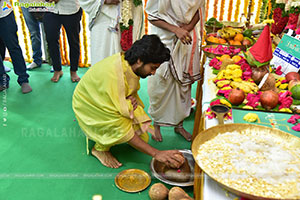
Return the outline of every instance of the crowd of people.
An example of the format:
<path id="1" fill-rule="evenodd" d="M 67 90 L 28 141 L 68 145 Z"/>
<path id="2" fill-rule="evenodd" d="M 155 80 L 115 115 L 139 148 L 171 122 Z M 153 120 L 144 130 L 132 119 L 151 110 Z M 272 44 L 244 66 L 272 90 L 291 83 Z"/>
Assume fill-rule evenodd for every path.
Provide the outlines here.
<path id="1" fill-rule="evenodd" d="M 30 8 L 22 8 L 24 17 L 31 36 L 33 56 L 33 62 L 26 67 L 21 48 L 18 41 L 17 29 L 12 6 L 0 10 L 0 91 L 7 89 L 9 85 L 9 78 L 8 71 L 3 64 L 5 48 L 9 51 L 15 72 L 18 77 L 18 82 L 23 93 L 28 93 L 32 91 L 28 80 L 29 76 L 26 71 L 40 67 L 42 63 L 42 56 L 41 33 L 45 33 L 46 43 L 45 54 L 50 55 L 48 61 L 53 67 L 54 73 L 51 82 L 58 82 L 63 75 L 60 54 L 59 37 L 62 26 L 66 29 L 70 52 L 70 77 L 72 82 L 78 82 L 74 92 L 72 106 L 80 127 L 89 139 L 96 143 L 91 153 L 106 167 L 117 168 L 122 165 L 110 152 L 110 147 L 122 143 L 126 143 L 168 165 L 176 166 L 181 162 L 175 154 L 180 154 L 178 150 L 160 151 L 149 145 L 147 132 L 151 134 L 153 139 L 162 142 L 160 126 L 174 126 L 174 132 L 182 135 L 187 141 L 191 141 L 191 134 L 183 128 L 183 120 L 189 116 L 191 107 L 191 85 L 200 78 L 200 64 L 199 39 L 196 30 L 196 25 L 202 18 L 201 10 L 204 5 L 204 1 L 194 0 L 148 0 L 146 7 L 148 19 L 152 25 L 150 34 L 139 37 L 142 28 L 137 26 L 142 23 L 134 23 L 133 34 L 133 44 L 129 50 L 122 52 L 120 41 L 121 34 L 118 25 L 122 1 L 118 0 L 48 0 L 47 2 L 54 2 L 55 6 L 48 11 L 41 13 L 32 12 Z M 77 74 L 80 49 L 79 44 L 80 23 L 83 9 L 89 16 L 89 20 L 92 66 L 81 79 Z M 144 106 L 137 92 L 140 87 L 138 79 L 148 77 L 148 93 L 150 98 L 149 117 L 144 110 Z M 133 12 L 134 20 L 142 22 L 143 8 Z M 1 8 L 10 4 L 10 0 L 0 0 Z M 152 127 L 150 116 L 154 122 L 154 128 Z"/>

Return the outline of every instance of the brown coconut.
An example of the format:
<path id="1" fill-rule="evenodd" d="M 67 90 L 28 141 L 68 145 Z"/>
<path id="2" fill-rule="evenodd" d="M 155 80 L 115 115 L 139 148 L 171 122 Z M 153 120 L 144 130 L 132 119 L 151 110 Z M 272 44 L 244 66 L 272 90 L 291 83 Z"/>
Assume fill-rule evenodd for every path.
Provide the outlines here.
<path id="1" fill-rule="evenodd" d="M 156 183 L 152 185 L 149 191 L 149 196 L 151 200 L 163 200 L 167 199 L 169 191 L 169 190 L 164 184 L 160 183 Z"/>

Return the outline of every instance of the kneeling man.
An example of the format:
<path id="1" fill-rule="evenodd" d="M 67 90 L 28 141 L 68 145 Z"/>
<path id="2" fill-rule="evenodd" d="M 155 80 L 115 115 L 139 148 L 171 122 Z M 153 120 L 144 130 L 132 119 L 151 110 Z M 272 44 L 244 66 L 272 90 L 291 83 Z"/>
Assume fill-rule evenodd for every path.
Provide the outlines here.
<path id="1" fill-rule="evenodd" d="M 124 53 L 118 53 L 99 62 L 89 69 L 78 84 L 74 92 L 73 99 L 73 109 L 77 118 L 79 125 L 88 138 L 96 142 L 95 146 L 92 150 L 92 154 L 104 165 L 111 168 L 118 168 L 123 165 L 110 153 L 110 147 L 126 142 L 140 151 L 149 155 L 169 166 L 179 166 L 181 161 L 175 155 L 180 153 L 176 150 L 160 151 L 147 144 L 148 138 L 147 131 L 150 131 L 151 120 L 145 112 L 143 108 L 144 106 L 137 93 L 140 87 L 139 82 L 140 77 L 145 78 L 150 75 L 154 75 L 158 67 L 164 62 L 170 60 L 170 52 L 156 35 L 145 35 L 143 38 L 135 42 L 129 50 Z"/>

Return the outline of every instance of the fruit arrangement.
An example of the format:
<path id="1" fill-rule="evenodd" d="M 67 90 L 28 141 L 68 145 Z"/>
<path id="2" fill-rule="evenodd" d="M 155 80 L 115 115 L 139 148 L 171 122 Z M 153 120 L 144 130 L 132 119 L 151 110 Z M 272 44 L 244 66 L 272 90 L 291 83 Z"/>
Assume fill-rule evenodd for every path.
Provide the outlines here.
<path id="1" fill-rule="evenodd" d="M 221 29 L 216 33 L 211 33 L 207 35 L 206 42 L 209 44 L 218 44 L 231 45 L 241 47 L 244 49 L 242 50 L 246 50 L 246 48 L 253 45 L 254 43 L 254 39 L 250 38 L 252 37 L 252 31 L 249 29 L 242 31 L 241 29 L 237 29 L 230 27 L 226 27 L 222 29 Z"/>
<path id="2" fill-rule="evenodd" d="M 223 24 L 218 21 L 217 20 L 217 19 L 212 17 L 212 18 L 209 19 L 205 24 L 206 31 L 207 33 L 211 33 L 216 31 L 222 28 L 223 28 Z"/>

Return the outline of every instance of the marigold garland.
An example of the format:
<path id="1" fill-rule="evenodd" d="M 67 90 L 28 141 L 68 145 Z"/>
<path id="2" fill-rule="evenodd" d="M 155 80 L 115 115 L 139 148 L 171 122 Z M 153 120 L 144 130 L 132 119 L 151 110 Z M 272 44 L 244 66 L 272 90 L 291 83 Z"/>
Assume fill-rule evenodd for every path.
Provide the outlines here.
<path id="1" fill-rule="evenodd" d="M 259 0 L 258 2 L 258 6 L 256 14 L 255 23 L 258 24 L 260 19 L 260 15 L 262 4 L 262 0 Z"/>
<path id="2" fill-rule="evenodd" d="M 62 65 L 66 65 L 66 63 L 63 51 L 62 38 L 61 40 L 62 35 L 60 35 L 59 42 L 60 47 L 61 61 Z"/>
<path id="3" fill-rule="evenodd" d="M 223 21 L 224 14 L 225 0 L 221 0 L 220 14 L 219 20 L 222 21 Z"/>
<path id="4" fill-rule="evenodd" d="M 251 9 L 250 8 L 250 13 L 253 13 L 255 6 L 255 0 L 252 0 Z"/>
<path id="5" fill-rule="evenodd" d="M 214 8 L 213 15 L 214 18 L 217 18 L 218 12 L 218 0 L 214 0 L 214 5 L 213 3 Z"/>
<path id="6" fill-rule="evenodd" d="M 146 7 L 147 1 L 149 0 L 144 0 L 144 24 L 145 28 L 144 26 L 145 30 L 145 35 L 149 34 L 148 33 L 148 22 L 149 24 L 148 19 L 148 15 L 145 9 Z"/>
<path id="7" fill-rule="evenodd" d="M 234 19 L 235 23 L 236 21 L 237 23 L 238 19 L 240 12 L 240 8 L 241 0 L 237 0 L 236 5 Z"/>
<path id="8" fill-rule="evenodd" d="M 78 66 L 82 68 L 83 66 L 84 68 L 84 64 L 82 62 L 82 49 L 81 40 L 79 36 L 79 57 Z"/>
<path id="9" fill-rule="evenodd" d="M 21 7 L 18 7 L 20 19 L 21 22 L 22 32 L 24 36 L 25 51 L 26 57 L 25 61 L 28 62 L 32 62 L 32 61 L 29 51 L 28 39 L 27 38 L 28 36 L 27 35 L 25 22 L 24 17 L 22 12 Z M 12 0 L 10 1 L 13 6 L 12 2 Z"/>
<path id="10" fill-rule="evenodd" d="M 248 6 L 249 0 L 244 0 L 244 7 L 243 12 L 245 16 L 246 18 L 247 16 L 248 10 Z"/>
<path id="11" fill-rule="evenodd" d="M 207 21 L 208 17 L 209 5 L 210 1 L 208 0 L 206 1 L 206 5 L 205 10 L 206 8 L 205 13 L 205 21 Z"/>
<path id="12" fill-rule="evenodd" d="M 232 14 L 233 4 L 233 0 L 230 0 L 228 10 L 228 19 L 227 17 L 228 21 L 231 21 Z"/>
<path id="13" fill-rule="evenodd" d="M 272 5 L 271 0 L 269 0 L 268 3 L 268 10 L 267 19 L 269 19 L 270 13 L 271 15 Z"/>
<path id="14" fill-rule="evenodd" d="M 70 66 L 70 62 L 68 56 L 67 45 L 66 32 L 64 27 L 62 27 L 63 42 L 63 47 L 65 60 L 68 66 L 69 64 Z"/>
<path id="15" fill-rule="evenodd" d="M 87 37 L 86 22 L 86 15 L 84 11 L 82 17 L 83 34 L 83 39 L 84 55 L 84 59 L 83 63 L 84 67 L 89 67 L 90 65 L 88 63 L 88 48 Z"/>

